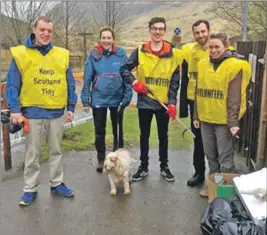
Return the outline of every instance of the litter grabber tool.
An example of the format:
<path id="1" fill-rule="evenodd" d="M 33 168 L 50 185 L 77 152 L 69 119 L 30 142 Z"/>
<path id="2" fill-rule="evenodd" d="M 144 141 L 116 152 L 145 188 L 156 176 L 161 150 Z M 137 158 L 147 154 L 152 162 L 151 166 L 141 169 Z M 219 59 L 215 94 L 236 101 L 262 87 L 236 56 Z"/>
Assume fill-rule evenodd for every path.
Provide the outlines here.
<path id="1" fill-rule="evenodd" d="M 187 131 L 189 131 L 193 138 L 195 138 L 195 136 L 189 127 L 187 127 L 176 115 L 175 118 L 185 129 L 183 133 L 183 135 L 184 137 L 184 133 Z M 168 107 L 155 96 L 151 90 L 150 90 L 146 87 L 147 90 L 149 94 L 150 94 L 164 107 L 167 111 L 168 109 Z"/>

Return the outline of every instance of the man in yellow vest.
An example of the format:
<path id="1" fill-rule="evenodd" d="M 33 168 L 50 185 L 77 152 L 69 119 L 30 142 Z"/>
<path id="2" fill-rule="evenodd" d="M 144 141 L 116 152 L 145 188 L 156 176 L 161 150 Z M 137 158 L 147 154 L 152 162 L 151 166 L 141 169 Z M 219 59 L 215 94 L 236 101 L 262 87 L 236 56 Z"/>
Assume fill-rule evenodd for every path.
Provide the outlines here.
<path id="1" fill-rule="evenodd" d="M 193 115 L 195 95 L 195 88 L 197 72 L 197 65 L 200 60 L 209 56 L 208 46 L 209 42 L 210 28 L 209 22 L 205 20 L 197 20 L 192 26 L 192 31 L 196 42 L 185 44 L 182 49 L 184 55 L 184 59 L 182 67 L 181 92 L 180 90 L 180 117 L 184 118 L 188 116 L 188 106 L 190 110 L 191 128 L 196 137 L 194 140 L 194 144 L 193 163 L 195 171 L 194 175 L 188 180 L 187 184 L 192 187 L 196 186 L 204 182 L 205 178 L 205 156 L 204 152 L 202 139 L 200 130 L 195 128 L 193 124 Z"/>
<path id="2" fill-rule="evenodd" d="M 150 40 L 135 50 L 133 52 L 126 64 L 121 67 L 120 72 L 122 78 L 127 80 L 132 84 L 133 88 L 138 94 L 138 100 L 137 104 L 140 130 L 141 131 L 140 140 L 140 156 L 141 164 L 139 168 L 132 178 L 133 181 L 141 180 L 144 176 L 148 175 L 149 145 L 150 128 L 153 115 L 155 115 L 157 123 L 159 140 L 159 155 L 161 174 L 167 181 L 173 181 L 175 180 L 168 166 L 168 129 L 169 117 L 175 118 L 176 112 L 177 93 L 179 85 L 179 67 L 182 61 L 182 53 L 180 49 L 172 48 L 171 44 L 163 40 L 166 30 L 166 23 L 164 18 L 154 17 L 149 21 L 149 31 L 151 38 Z M 131 70 L 137 66 L 137 79 L 132 75 Z M 168 106 L 168 112 L 163 108 L 160 101 Z M 150 91 L 154 94 L 152 96 L 149 91 Z"/>
<path id="3" fill-rule="evenodd" d="M 26 39 L 25 44 L 10 48 L 13 57 L 7 75 L 7 82 L 6 95 L 11 115 L 11 122 L 15 125 L 22 125 L 22 117 L 28 118 L 29 131 L 25 136 L 25 157 L 24 180 L 25 185 L 23 189 L 24 193 L 19 203 L 22 206 L 26 206 L 32 203 L 36 199 L 38 184 L 38 178 L 40 170 L 39 157 L 40 155 L 43 136 L 45 133 L 48 145 L 50 172 L 50 179 L 51 193 L 66 197 L 71 197 L 74 195 L 73 191 L 66 186 L 63 181 L 62 156 L 60 145 L 62 139 L 65 120 L 64 115 L 66 107 L 66 121 L 70 123 L 73 119 L 75 106 L 77 101 L 77 97 L 75 93 L 75 83 L 69 63 L 69 51 L 63 48 L 53 46 L 51 42 L 53 33 L 53 24 L 49 18 L 44 17 L 40 17 L 36 22 L 33 28 L 33 33 Z"/>

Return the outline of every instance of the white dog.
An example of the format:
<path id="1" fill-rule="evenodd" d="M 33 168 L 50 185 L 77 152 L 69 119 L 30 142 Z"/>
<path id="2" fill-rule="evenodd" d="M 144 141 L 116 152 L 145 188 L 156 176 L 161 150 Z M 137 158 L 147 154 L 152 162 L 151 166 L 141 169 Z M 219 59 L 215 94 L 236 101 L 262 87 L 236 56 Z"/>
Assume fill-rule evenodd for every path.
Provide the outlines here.
<path id="1" fill-rule="evenodd" d="M 111 190 L 110 191 L 110 195 L 116 195 L 117 191 L 117 187 L 115 186 L 119 184 L 119 183 L 123 183 L 124 189 L 124 194 L 128 196 L 131 192 L 130 187 L 130 173 L 131 163 L 136 161 L 132 159 L 129 151 L 125 149 L 118 149 L 117 151 L 109 153 L 106 157 L 104 163 L 103 172 L 107 174 L 108 174 L 110 185 Z"/>

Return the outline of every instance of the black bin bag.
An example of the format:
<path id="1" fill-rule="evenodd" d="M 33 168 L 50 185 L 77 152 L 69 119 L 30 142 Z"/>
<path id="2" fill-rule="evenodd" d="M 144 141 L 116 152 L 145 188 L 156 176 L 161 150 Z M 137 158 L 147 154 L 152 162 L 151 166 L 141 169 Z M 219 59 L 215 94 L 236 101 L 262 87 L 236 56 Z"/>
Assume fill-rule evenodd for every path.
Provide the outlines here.
<path id="1" fill-rule="evenodd" d="M 224 222 L 220 222 L 214 230 L 215 231 L 211 234 L 214 235 L 266 235 L 266 232 L 261 227 L 257 226 L 254 222 L 250 221 L 244 221 L 240 222 L 236 221 L 226 221 Z"/>
<path id="2" fill-rule="evenodd" d="M 231 198 L 230 202 L 229 202 L 232 209 L 233 217 L 238 219 L 238 221 L 246 221 L 250 220 L 250 218 L 243 205 L 241 201 L 237 195 L 236 195 Z"/>
<path id="3" fill-rule="evenodd" d="M 215 228 L 219 222 L 227 221 L 231 219 L 233 217 L 232 210 L 228 201 L 222 198 L 217 198 L 212 202 L 210 203 L 201 218 L 200 224 L 203 235 L 212 235 L 214 231 Z"/>

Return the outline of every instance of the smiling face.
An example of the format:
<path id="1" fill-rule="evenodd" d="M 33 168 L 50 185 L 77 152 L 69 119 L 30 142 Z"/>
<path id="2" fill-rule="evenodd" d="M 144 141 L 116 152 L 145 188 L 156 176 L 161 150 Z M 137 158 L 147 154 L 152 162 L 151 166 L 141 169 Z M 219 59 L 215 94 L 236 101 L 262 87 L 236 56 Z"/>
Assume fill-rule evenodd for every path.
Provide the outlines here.
<path id="1" fill-rule="evenodd" d="M 225 46 L 223 42 L 222 41 L 222 40 L 216 38 L 210 39 L 209 45 L 210 57 L 214 59 L 218 58 L 224 54 L 227 49 L 226 44 Z"/>
<path id="2" fill-rule="evenodd" d="M 35 34 L 35 40 L 36 44 L 41 45 L 47 45 L 52 41 L 53 31 L 53 26 L 52 22 L 48 22 L 43 20 L 39 20 L 37 24 L 33 29 L 33 33 Z"/>
<path id="3" fill-rule="evenodd" d="M 210 31 L 207 27 L 205 23 L 202 23 L 197 26 L 194 26 L 193 29 L 193 34 L 196 41 L 202 46 L 203 46 L 207 43 L 209 39 Z"/>
<path id="4" fill-rule="evenodd" d="M 108 31 L 102 31 L 101 35 L 100 36 L 100 44 L 104 50 L 112 50 L 112 46 L 114 42 L 114 38 L 113 37 L 112 32 L 107 30 Z"/>
<path id="5" fill-rule="evenodd" d="M 155 23 L 152 25 L 151 26 L 149 30 L 151 38 L 151 40 L 152 42 L 157 43 L 161 41 L 162 41 L 166 31 L 166 27 L 164 23 L 158 22 L 159 23 Z"/>

